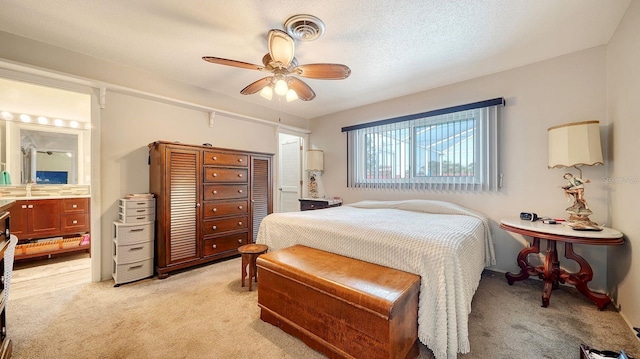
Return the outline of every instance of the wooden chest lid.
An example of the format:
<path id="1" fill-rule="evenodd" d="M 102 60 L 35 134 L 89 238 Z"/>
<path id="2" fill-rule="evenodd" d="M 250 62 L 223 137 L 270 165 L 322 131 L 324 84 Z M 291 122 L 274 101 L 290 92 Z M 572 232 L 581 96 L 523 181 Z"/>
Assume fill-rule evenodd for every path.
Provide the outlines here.
<path id="1" fill-rule="evenodd" d="M 417 295 L 421 278 L 417 275 L 335 254 L 300 245 L 290 247 L 270 252 L 259 256 L 257 260 L 257 266 L 265 269 L 349 302 L 355 305 L 369 309 L 389 318 L 393 317 L 394 305 L 398 303 L 403 304 L 407 298 Z"/>

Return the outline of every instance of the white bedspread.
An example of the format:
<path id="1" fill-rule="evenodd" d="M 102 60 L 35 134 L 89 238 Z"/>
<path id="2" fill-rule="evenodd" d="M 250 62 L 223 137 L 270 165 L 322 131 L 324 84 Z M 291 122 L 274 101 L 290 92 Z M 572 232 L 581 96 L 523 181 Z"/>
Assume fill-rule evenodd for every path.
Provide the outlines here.
<path id="1" fill-rule="evenodd" d="M 418 321 L 418 339 L 432 350 L 437 359 L 456 358 L 458 352 L 467 353 L 470 349 L 468 334 L 468 317 L 471 310 L 472 297 L 479 283 L 482 270 L 495 262 L 494 246 L 487 219 L 479 213 L 448 202 L 421 200 L 402 201 L 365 201 L 343 206 L 320 210 L 288 213 L 275 213 L 266 217 L 260 225 L 257 242 L 268 245 L 272 251 L 299 244 L 421 275 Z"/>

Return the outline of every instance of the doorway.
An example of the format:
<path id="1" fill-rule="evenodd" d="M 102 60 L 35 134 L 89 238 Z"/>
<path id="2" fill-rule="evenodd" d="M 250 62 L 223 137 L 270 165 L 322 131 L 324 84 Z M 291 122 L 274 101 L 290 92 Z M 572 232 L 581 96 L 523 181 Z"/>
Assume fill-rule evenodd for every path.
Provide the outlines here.
<path id="1" fill-rule="evenodd" d="M 292 212 L 299 211 L 300 207 L 298 199 L 301 198 L 302 178 L 302 154 L 304 143 L 304 139 L 299 136 L 282 133 L 279 133 L 279 156 L 278 161 L 279 165 L 278 174 L 278 212 Z"/>
<path id="2" fill-rule="evenodd" d="M 95 251 L 89 251 L 88 247 L 98 248 L 99 238 L 90 236 L 95 232 L 87 229 L 91 211 L 90 200 L 86 200 L 87 205 L 63 210 L 62 202 L 70 198 L 81 198 L 83 203 L 95 189 L 91 189 L 92 155 L 92 123 L 95 111 L 93 89 L 78 85 L 68 84 L 34 76 L 27 82 L 26 75 L 6 70 L 0 75 L 0 160 L 14 182 L 5 182 L 2 186 L 4 197 L 26 202 L 11 208 L 11 231 L 19 240 L 14 259 L 12 278 L 12 298 L 24 297 L 92 281 L 94 265 L 99 258 Z M 68 225 L 63 223 L 62 218 L 72 218 L 74 222 Z M 83 228 L 73 227 L 79 223 L 83 223 Z M 73 212 L 71 216 L 62 214 L 66 211 Z"/>

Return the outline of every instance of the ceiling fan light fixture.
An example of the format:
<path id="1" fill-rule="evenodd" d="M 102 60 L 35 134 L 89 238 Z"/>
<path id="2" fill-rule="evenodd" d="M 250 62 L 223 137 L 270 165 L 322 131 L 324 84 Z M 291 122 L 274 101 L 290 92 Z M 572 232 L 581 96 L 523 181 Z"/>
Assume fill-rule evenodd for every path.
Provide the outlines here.
<path id="1" fill-rule="evenodd" d="M 276 94 L 282 96 L 286 95 L 288 90 L 289 90 L 287 83 L 285 79 L 278 79 L 275 84 L 274 91 L 275 89 Z"/>
<path id="2" fill-rule="evenodd" d="M 273 90 L 271 86 L 265 86 L 260 92 L 260 96 L 268 100 L 271 100 L 273 96 Z"/>
<path id="3" fill-rule="evenodd" d="M 287 102 L 290 102 L 298 99 L 298 96 L 294 89 L 289 89 L 286 94 L 286 98 Z"/>

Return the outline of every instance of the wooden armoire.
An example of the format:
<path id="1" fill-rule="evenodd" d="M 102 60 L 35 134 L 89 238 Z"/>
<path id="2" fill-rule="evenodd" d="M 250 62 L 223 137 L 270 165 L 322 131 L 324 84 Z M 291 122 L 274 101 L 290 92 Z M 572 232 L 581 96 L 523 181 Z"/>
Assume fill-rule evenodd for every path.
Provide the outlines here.
<path id="1" fill-rule="evenodd" d="M 172 272 L 238 254 L 237 247 L 255 242 L 261 220 L 273 211 L 272 192 L 272 154 L 251 152 L 161 141 L 149 144 L 150 160 L 150 190 L 156 197 L 156 252 L 156 271 L 160 279 L 165 278 Z"/>

